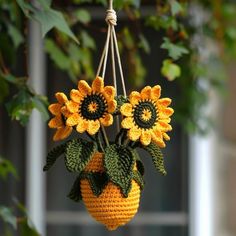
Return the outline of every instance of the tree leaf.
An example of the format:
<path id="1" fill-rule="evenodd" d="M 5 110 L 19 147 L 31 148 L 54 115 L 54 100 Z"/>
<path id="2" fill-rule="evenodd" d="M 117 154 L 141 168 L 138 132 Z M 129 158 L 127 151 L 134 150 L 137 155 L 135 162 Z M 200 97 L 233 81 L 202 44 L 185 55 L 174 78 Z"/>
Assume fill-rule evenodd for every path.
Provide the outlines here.
<path id="1" fill-rule="evenodd" d="M 67 142 L 64 143 L 53 148 L 48 154 L 46 160 L 46 164 L 43 169 L 43 171 L 48 171 L 53 165 L 60 156 L 64 153 L 66 148 Z"/>
<path id="2" fill-rule="evenodd" d="M 163 61 L 163 64 L 161 70 L 162 75 L 166 77 L 169 81 L 172 81 L 181 75 L 181 68 L 176 64 L 171 61 L 172 60 L 167 59 Z"/>
<path id="3" fill-rule="evenodd" d="M 24 39 L 21 33 L 14 25 L 10 24 L 8 24 L 7 27 L 8 28 L 8 32 L 9 36 L 10 36 L 15 48 L 18 48 L 20 44 L 24 42 Z"/>
<path id="4" fill-rule="evenodd" d="M 175 16 L 180 13 L 183 12 L 183 8 L 182 6 L 178 1 L 174 0 L 171 0 L 169 1 L 171 9 L 171 13 L 174 17 Z"/>
<path id="5" fill-rule="evenodd" d="M 81 172 L 85 167 L 91 159 L 94 153 L 97 149 L 95 143 L 86 141 L 87 140 L 79 139 L 75 139 L 71 141 L 67 144 L 67 145 L 65 153 L 65 164 L 67 168 L 70 172 Z"/>
<path id="6" fill-rule="evenodd" d="M 0 206 L 0 216 L 4 222 L 9 224 L 15 229 L 17 229 L 17 221 L 16 216 L 14 216 L 11 208 L 8 208 L 4 206 Z"/>
<path id="7" fill-rule="evenodd" d="M 154 143 L 153 142 L 148 145 L 149 146 L 143 147 L 150 155 L 151 155 L 153 163 L 157 171 L 158 171 L 162 174 L 165 175 L 167 174 L 164 166 L 164 158 L 160 148 Z"/>
<path id="8" fill-rule="evenodd" d="M 79 175 L 75 181 L 71 189 L 69 194 L 68 195 L 69 198 L 74 201 L 77 202 L 81 201 L 82 199 L 81 191 L 80 187 L 80 183 L 81 179 Z"/>
<path id="9" fill-rule="evenodd" d="M 18 178 L 17 172 L 14 166 L 9 160 L 5 159 L 4 159 L 0 157 L 0 177 L 4 178 L 4 179 L 10 174 L 11 174 L 16 178 Z"/>
<path id="10" fill-rule="evenodd" d="M 76 18 L 77 18 L 78 21 L 84 24 L 86 24 L 90 22 L 91 20 L 91 16 L 90 14 L 87 10 L 83 9 L 77 9 L 79 10 L 75 11 L 75 13 L 74 13 Z"/>
<path id="11" fill-rule="evenodd" d="M 41 96 L 37 96 L 37 95 L 33 97 L 32 96 L 32 101 L 34 108 L 35 108 L 40 112 L 42 116 L 44 121 L 47 121 L 49 119 L 49 115 L 47 107 L 45 103 L 45 98 L 44 100 Z"/>
<path id="12" fill-rule="evenodd" d="M 146 37 L 142 34 L 139 35 L 140 42 L 139 43 L 139 47 L 143 49 L 146 53 L 150 53 L 150 46 L 148 41 Z"/>
<path id="13" fill-rule="evenodd" d="M 182 55 L 187 54 L 190 52 L 183 46 L 179 44 L 175 44 L 170 41 L 171 40 L 165 37 L 164 40 L 164 41 L 161 46 L 162 49 L 166 49 L 168 51 L 168 55 L 175 60 L 179 59 Z"/>
<path id="14" fill-rule="evenodd" d="M 135 162 L 135 156 L 131 148 L 120 145 L 114 144 L 109 146 L 105 149 L 105 151 L 104 166 L 109 177 L 109 178 L 112 182 L 120 187 L 122 192 L 125 197 L 127 197 L 129 192 L 131 188 L 131 183 L 133 170 Z"/>
<path id="15" fill-rule="evenodd" d="M 20 233 L 20 235 L 29 236 L 40 236 L 40 235 L 32 224 L 28 219 L 27 217 L 23 217 L 22 219 L 21 217 L 18 223 L 18 226 L 19 230 L 18 230 Z"/>
<path id="16" fill-rule="evenodd" d="M 69 27 L 62 13 L 58 11 L 54 10 L 50 8 L 50 9 L 39 11 L 40 10 L 34 11 L 32 18 L 38 21 L 41 25 L 42 32 L 42 36 L 45 37 L 45 36 L 51 29 L 55 27 L 56 28 L 60 31 L 64 33 L 70 37 L 76 42 L 79 43 L 78 40 L 74 34 Z"/>

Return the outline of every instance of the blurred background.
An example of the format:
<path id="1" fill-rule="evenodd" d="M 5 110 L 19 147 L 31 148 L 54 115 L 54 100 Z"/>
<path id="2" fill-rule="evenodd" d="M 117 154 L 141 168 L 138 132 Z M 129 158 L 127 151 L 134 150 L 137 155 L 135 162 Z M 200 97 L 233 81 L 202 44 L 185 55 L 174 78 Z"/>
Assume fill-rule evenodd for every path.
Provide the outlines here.
<path id="1" fill-rule="evenodd" d="M 82 79 L 89 81 L 93 80 L 105 41 L 107 26 L 105 20 L 107 1 L 75 0 L 66 1 L 58 0 L 18 1 L 0 0 L 0 185 L 0 236 L 17 235 L 40 235 L 59 236 L 79 235 L 84 236 L 95 235 L 202 236 L 236 236 L 236 186 L 235 182 L 236 156 L 236 84 L 235 80 L 236 38 L 236 3 L 228 0 L 196 1 L 173 0 L 165 1 L 114 0 L 114 4 L 118 18 L 118 24 L 116 28 L 128 92 L 135 89 L 140 90 L 144 85 L 162 85 L 162 96 L 173 98 L 172 106 L 175 110 L 172 123 L 171 140 L 163 151 L 167 173 L 165 177 L 156 172 L 146 153 L 141 153 L 145 166 L 145 187 L 142 193 L 139 211 L 130 223 L 114 232 L 110 232 L 90 217 L 82 203 L 74 203 L 67 196 L 76 175 L 65 170 L 63 158 L 59 160 L 49 173 L 42 172 L 47 153 L 55 144 L 52 140 L 54 131 L 47 128 L 48 115 L 47 104 L 55 102 L 54 94 L 59 91 L 67 93 L 76 86 L 77 80 Z M 108 85 L 112 83 L 111 66 L 109 60 L 105 80 Z"/>

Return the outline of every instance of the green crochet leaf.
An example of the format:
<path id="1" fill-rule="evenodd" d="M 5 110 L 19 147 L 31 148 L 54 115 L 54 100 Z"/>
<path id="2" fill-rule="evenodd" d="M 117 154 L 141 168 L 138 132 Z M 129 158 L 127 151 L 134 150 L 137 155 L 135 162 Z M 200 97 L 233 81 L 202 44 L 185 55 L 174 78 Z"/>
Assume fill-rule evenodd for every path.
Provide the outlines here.
<path id="1" fill-rule="evenodd" d="M 144 184 L 145 184 L 142 176 L 139 171 L 134 171 L 133 174 L 133 178 L 139 185 L 142 191 L 143 187 L 144 189 Z"/>
<path id="2" fill-rule="evenodd" d="M 133 151 L 135 155 L 136 160 L 136 164 L 137 168 L 141 175 L 142 177 L 144 175 L 144 171 L 145 171 L 143 163 L 141 160 L 141 159 L 137 151 L 135 150 L 133 150 Z"/>
<path id="3" fill-rule="evenodd" d="M 130 147 L 126 147 L 122 145 L 121 145 L 114 144 L 109 146 L 105 149 L 104 166 L 109 177 L 109 178 L 112 182 L 120 187 L 122 192 L 125 197 L 128 197 L 128 194 L 131 188 L 131 183 L 133 170 L 135 162 L 135 155 L 133 151 Z"/>
<path id="4" fill-rule="evenodd" d="M 91 159 L 93 155 L 96 150 L 96 144 L 93 142 L 89 142 L 85 140 L 81 139 L 75 139 L 71 141 L 67 144 L 67 145 L 65 153 L 65 164 L 67 168 L 70 172 L 81 172 L 85 167 Z"/>
<path id="5" fill-rule="evenodd" d="M 43 171 L 48 171 L 53 165 L 60 156 L 64 153 L 66 148 L 67 142 L 62 144 L 58 146 L 57 146 L 50 151 L 47 156 L 46 160 L 46 164 L 43 169 Z"/>
<path id="6" fill-rule="evenodd" d="M 80 181 L 81 179 L 79 175 L 75 181 L 71 189 L 69 195 L 68 193 L 68 197 L 72 200 L 76 202 L 80 202 L 78 201 L 82 200 L 82 198 L 80 186 Z"/>
<path id="7" fill-rule="evenodd" d="M 154 143 L 152 142 L 153 143 L 149 143 L 151 144 L 143 148 L 151 155 L 153 163 L 157 171 L 159 171 L 161 174 L 166 175 L 167 173 L 164 166 L 164 158 L 160 148 Z"/>
<path id="8" fill-rule="evenodd" d="M 94 195 L 98 197 L 102 192 L 104 188 L 105 188 L 109 181 L 109 179 L 106 173 L 94 172 L 83 172 L 81 178 L 84 178 L 88 180 L 91 188 L 93 192 Z"/>

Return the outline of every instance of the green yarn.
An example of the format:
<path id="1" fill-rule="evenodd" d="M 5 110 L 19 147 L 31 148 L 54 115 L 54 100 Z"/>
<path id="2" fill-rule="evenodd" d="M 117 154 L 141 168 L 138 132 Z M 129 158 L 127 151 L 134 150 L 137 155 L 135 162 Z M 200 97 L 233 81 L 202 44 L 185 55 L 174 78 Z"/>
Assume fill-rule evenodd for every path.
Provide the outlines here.
<path id="1" fill-rule="evenodd" d="M 132 182 L 131 183 L 132 177 L 132 175 L 135 162 L 135 155 L 133 151 L 130 147 L 126 147 L 122 145 L 120 145 L 114 144 L 109 146 L 105 149 L 104 162 L 104 166 L 109 177 L 109 178 L 112 182 L 120 187 L 122 192 L 125 197 L 128 197 L 128 194 L 131 188 Z"/>
<path id="2" fill-rule="evenodd" d="M 138 170 L 142 177 L 144 174 L 145 169 L 143 163 L 144 162 L 142 162 L 140 157 L 137 151 L 135 149 L 133 150 L 135 157 L 136 161 L 136 165 Z"/>
<path id="3" fill-rule="evenodd" d="M 164 158 L 160 148 L 158 145 L 152 142 L 148 146 L 144 147 L 143 148 L 151 155 L 153 163 L 157 171 L 159 171 L 161 174 L 166 175 L 167 173 L 164 166 Z"/>
<path id="4" fill-rule="evenodd" d="M 94 142 L 89 142 L 85 140 L 81 139 L 74 139 L 68 143 L 65 152 L 65 164 L 69 172 L 81 172 L 92 158 L 92 157 L 96 150 L 97 150 L 96 145 Z"/>
<path id="5" fill-rule="evenodd" d="M 143 189 L 145 184 L 142 176 L 139 171 L 134 171 L 132 175 L 132 177 L 137 183 L 140 187 L 141 191 Z"/>
<path id="6" fill-rule="evenodd" d="M 83 172 L 81 175 L 81 179 L 86 179 L 90 182 L 89 183 L 94 195 L 98 197 L 102 192 L 104 188 L 105 188 L 109 181 L 109 179 L 106 173 L 96 172 Z"/>
<path id="7" fill-rule="evenodd" d="M 81 179 L 79 175 L 75 181 L 71 189 L 69 194 L 66 196 L 68 197 L 72 200 L 76 202 L 78 202 L 82 200 L 82 198 L 80 186 L 80 181 Z"/>
<path id="8" fill-rule="evenodd" d="M 67 144 L 67 142 L 62 144 L 58 146 L 57 146 L 51 150 L 48 154 L 46 158 L 46 164 L 43 169 L 43 171 L 48 171 L 53 165 L 56 161 L 65 151 Z"/>
<path id="9" fill-rule="evenodd" d="M 115 112 L 112 114 L 116 115 L 120 114 L 120 108 L 124 103 L 128 102 L 128 98 L 123 95 L 117 95 L 119 96 L 115 96 L 117 97 L 115 98 L 117 102 L 117 106 Z"/>

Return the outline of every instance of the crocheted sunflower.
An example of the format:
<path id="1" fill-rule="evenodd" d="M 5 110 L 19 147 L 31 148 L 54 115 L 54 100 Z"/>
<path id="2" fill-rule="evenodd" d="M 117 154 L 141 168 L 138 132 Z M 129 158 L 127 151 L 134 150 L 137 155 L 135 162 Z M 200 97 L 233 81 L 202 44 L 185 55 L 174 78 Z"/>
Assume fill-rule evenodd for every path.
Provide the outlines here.
<path id="1" fill-rule="evenodd" d="M 63 93 L 59 92 L 55 94 L 55 96 L 58 102 L 50 105 L 48 109 L 55 117 L 50 120 L 48 124 L 49 127 L 55 129 L 56 129 L 56 131 L 53 137 L 53 140 L 56 141 L 62 140 L 66 138 L 70 135 L 72 131 L 72 127 L 66 125 L 66 120 L 70 115 L 70 113 L 65 106 L 65 104 L 68 100 L 67 96 Z"/>
<path id="2" fill-rule="evenodd" d="M 131 92 L 128 98 L 120 95 L 115 97 L 115 88 L 112 86 L 104 86 L 104 81 L 102 77 L 98 77 L 93 81 L 91 86 L 84 80 L 79 80 L 77 89 L 72 89 L 70 93 L 70 100 L 62 93 L 57 93 L 56 96 L 58 102 L 50 105 L 49 110 L 55 117 L 50 120 L 49 127 L 57 129 L 54 140 L 60 140 L 69 136 L 73 129 L 77 131 L 77 135 L 81 133 L 87 133 L 89 140 L 81 137 L 70 139 L 57 146 L 48 153 L 47 162 L 44 168 L 45 171 L 49 170 L 58 158 L 64 154 L 65 164 L 67 171 L 77 173 L 77 177 L 68 196 L 71 199 L 77 202 L 82 200 L 90 214 L 98 221 L 105 225 L 108 229 L 113 230 L 129 221 L 136 213 L 138 209 L 140 198 L 140 193 L 144 186 L 144 167 L 136 148 L 142 148 L 149 153 L 155 167 L 159 172 L 165 175 L 164 160 L 161 150 L 165 145 L 164 140 L 170 139 L 166 133 L 172 129 L 170 122 L 170 117 L 173 113 L 173 109 L 169 107 L 172 99 L 166 98 L 160 98 L 161 92 L 161 87 L 157 85 L 153 87 L 148 86 L 142 89 L 140 93 L 136 91 Z M 106 136 L 105 129 L 100 128 L 113 125 L 113 119 L 118 116 L 118 121 L 121 121 L 121 128 L 117 133 L 114 140 L 109 140 Z"/>
<path id="3" fill-rule="evenodd" d="M 91 136 L 97 133 L 101 125 L 106 126 L 110 126 L 113 122 L 113 118 L 112 114 L 116 109 L 117 104 L 115 98 L 115 88 L 112 86 L 104 86 L 104 81 L 101 77 L 97 77 L 92 83 L 92 86 L 90 87 L 87 82 L 83 80 L 79 81 L 78 86 L 78 90 L 75 89 L 71 90 L 70 96 L 71 100 L 65 103 L 68 110 L 71 114 L 66 121 L 66 126 L 76 126 L 76 130 L 80 133 L 87 131 Z"/>
<path id="4" fill-rule="evenodd" d="M 160 99 L 161 93 L 161 88 L 158 84 L 152 88 L 149 85 L 142 89 L 141 93 L 134 91 L 129 95 L 129 102 L 122 105 L 120 110 L 121 114 L 125 116 L 121 124 L 123 128 L 128 130 L 128 138 L 133 141 L 137 141 L 139 139 L 142 144 L 146 146 L 150 144 L 152 141 L 162 148 L 166 146 L 163 139 L 168 140 L 171 138 L 165 132 L 173 130 L 170 124 L 170 117 L 173 113 L 175 111 L 167 106 L 171 104 L 171 99 L 165 98 Z"/>

